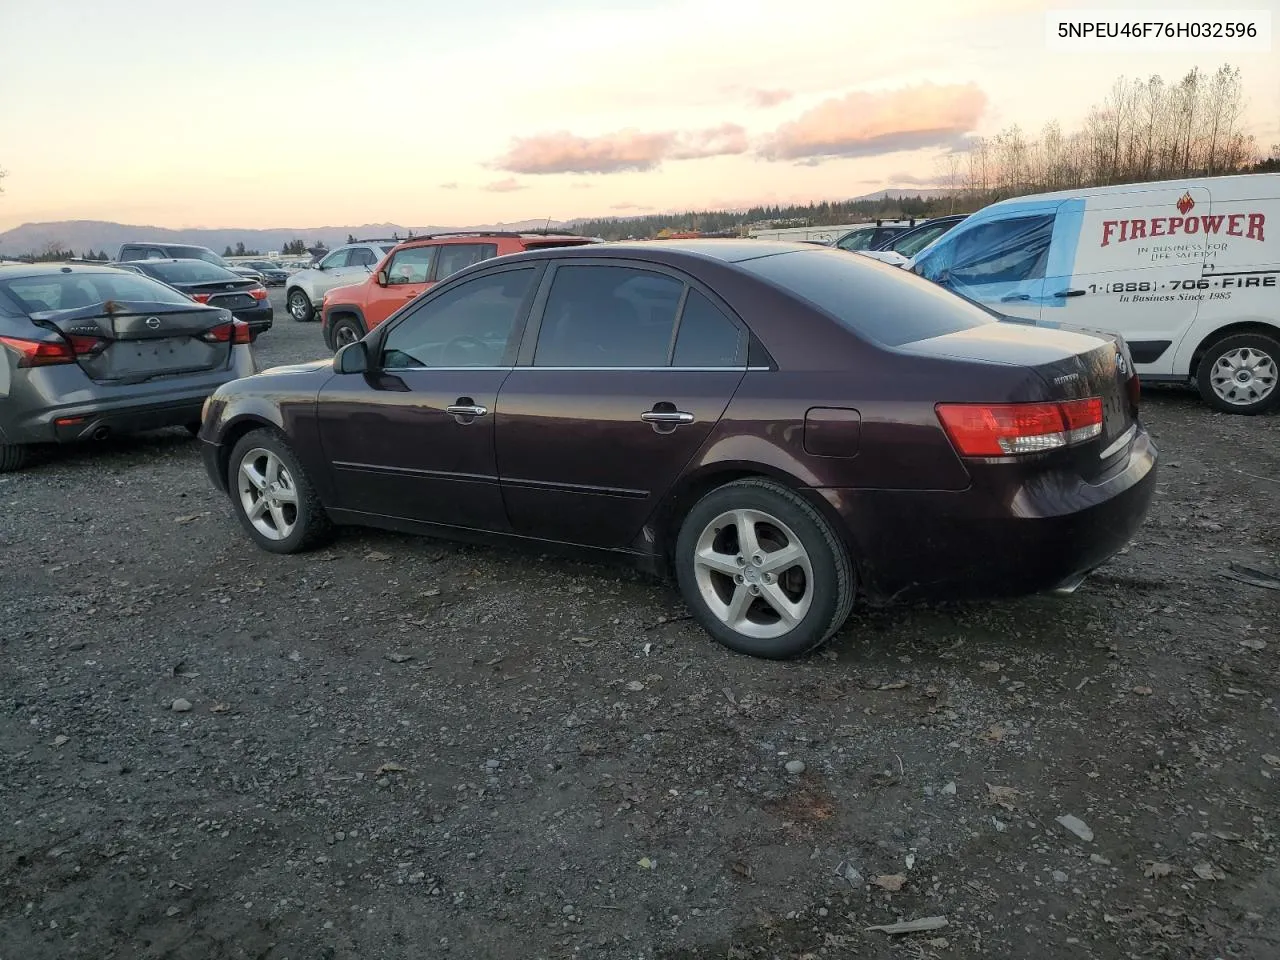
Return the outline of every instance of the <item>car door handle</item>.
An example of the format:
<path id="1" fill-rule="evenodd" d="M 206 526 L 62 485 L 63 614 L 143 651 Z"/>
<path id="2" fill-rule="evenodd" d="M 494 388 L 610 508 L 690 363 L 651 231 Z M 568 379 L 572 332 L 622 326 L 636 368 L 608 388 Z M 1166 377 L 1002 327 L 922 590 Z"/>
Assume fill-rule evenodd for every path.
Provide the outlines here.
<path id="1" fill-rule="evenodd" d="M 1059 298 L 1078 297 L 1086 294 L 1086 290 L 1082 289 L 1070 289 L 1055 292 L 1052 296 Z"/>
<path id="2" fill-rule="evenodd" d="M 644 422 L 667 424 L 684 424 L 693 423 L 695 418 L 692 413 L 677 411 L 651 411 L 641 413 L 640 418 Z"/>
<path id="3" fill-rule="evenodd" d="M 453 404 L 445 408 L 446 413 L 456 416 L 475 417 L 482 417 L 487 415 L 489 411 L 486 406 L 473 404 Z"/>
<path id="4" fill-rule="evenodd" d="M 1001 302 L 1029 301 L 1032 297 L 1028 294 L 1023 293 L 1021 294 L 1009 294 L 1001 297 Z"/>

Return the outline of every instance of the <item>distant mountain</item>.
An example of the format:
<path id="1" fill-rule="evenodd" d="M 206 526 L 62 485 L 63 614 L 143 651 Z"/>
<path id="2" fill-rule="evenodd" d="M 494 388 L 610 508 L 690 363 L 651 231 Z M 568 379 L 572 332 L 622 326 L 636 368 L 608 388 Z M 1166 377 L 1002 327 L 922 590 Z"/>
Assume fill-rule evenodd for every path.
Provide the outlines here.
<path id="1" fill-rule="evenodd" d="M 318 242 L 330 248 L 344 243 L 349 235 L 362 239 L 405 237 L 410 230 L 416 235 L 455 230 L 490 230 L 521 231 L 546 229 L 549 221 L 542 219 L 458 227 L 436 225 L 412 226 L 390 223 L 297 228 L 257 229 L 176 229 L 102 221 L 80 220 L 23 224 L 0 234 L 0 255 L 13 256 L 40 252 L 51 244 L 81 254 L 93 249 L 114 256 L 125 242 L 150 240 L 201 245 L 220 253 L 228 246 L 235 248 L 238 243 L 261 252 L 277 251 L 290 241 L 300 239 L 310 246 Z M 551 220 L 550 229 L 565 229 L 567 223 Z"/>
<path id="2" fill-rule="evenodd" d="M 358 225 L 260 229 L 243 228 L 213 229 L 176 229 L 102 221 L 85 220 L 27 223 L 0 234 L 0 255 L 38 254 L 52 245 L 81 254 L 93 249 L 114 257 L 122 244 L 133 241 L 152 240 L 202 245 L 220 253 L 227 247 L 236 248 L 238 243 L 259 252 L 278 251 L 289 241 L 303 240 L 309 248 L 319 243 L 330 248 L 344 243 L 349 235 L 362 239 L 405 237 L 411 231 L 415 235 L 456 230 L 490 230 L 523 231 L 549 229 L 572 230 L 577 224 L 604 219 L 622 221 L 647 219 L 643 216 L 611 216 L 604 218 L 577 218 L 570 220 L 527 220 L 456 227 L 439 225 L 414 226 L 392 223 L 370 223 Z M 935 198 L 953 193 L 948 189 L 903 187 L 886 189 L 854 198 L 846 202 L 879 201 L 889 198 L 908 197 Z M 662 214 L 648 214 L 648 220 Z"/>

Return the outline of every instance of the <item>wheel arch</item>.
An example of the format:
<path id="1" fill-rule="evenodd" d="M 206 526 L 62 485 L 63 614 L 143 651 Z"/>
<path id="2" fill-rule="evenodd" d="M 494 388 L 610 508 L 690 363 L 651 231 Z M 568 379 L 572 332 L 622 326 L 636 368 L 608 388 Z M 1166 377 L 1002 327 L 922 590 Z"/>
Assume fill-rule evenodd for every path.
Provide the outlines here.
<path id="1" fill-rule="evenodd" d="M 323 322 L 324 336 L 327 346 L 331 349 L 336 349 L 333 340 L 333 328 L 335 323 L 345 317 L 351 317 L 358 323 L 363 336 L 369 333 L 370 328 L 361 308 L 357 304 L 339 303 L 327 305 L 322 316 Z"/>
<path id="2" fill-rule="evenodd" d="M 1192 352 L 1189 364 L 1189 377 L 1194 378 L 1198 375 L 1199 364 L 1210 348 L 1220 340 L 1233 336 L 1245 334 L 1259 334 L 1280 342 L 1280 324 L 1261 318 L 1252 318 L 1234 322 L 1215 329 L 1203 337 Z"/>
<path id="3" fill-rule="evenodd" d="M 277 412 L 257 409 L 237 413 L 226 420 L 219 430 L 218 441 L 218 476 L 225 493 L 228 481 L 227 475 L 230 463 L 230 456 L 236 445 L 244 436 L 256 429 L 266 428 L 282 433 L 282 426 Z"/>
<path id="4" fill-rule="evenodd" d="M 858 546 L 847 526 L 825 497 L 813 494 L 813 489 L 793 474 L 776 467 L 756 462 L 720 462 L 707 465 L 683 477 L 668 493 L 656 511 L 654 519 L 645 529 L 653 532 L 656 542 L 649 548 L 654 552 L 660 574 L 667 577 L 673 575 L 673 553 L 681 525 L 689 512 L 700 499 L 717 488 L 738 480 L 755 479 L 772 481 L 800 495 L 826 520 L 845 549 L 859 579 L 862 571 Z"/>

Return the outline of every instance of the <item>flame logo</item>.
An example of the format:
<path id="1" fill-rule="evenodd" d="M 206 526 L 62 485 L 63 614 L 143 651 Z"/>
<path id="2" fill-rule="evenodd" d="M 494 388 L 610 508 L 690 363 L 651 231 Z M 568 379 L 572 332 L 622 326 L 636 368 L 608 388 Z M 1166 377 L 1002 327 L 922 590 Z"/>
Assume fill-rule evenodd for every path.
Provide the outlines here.
<path id="1" fill-rule="evenodd" d="M 1195 201 L 1187 190 L 1177 202 L 1177 208 L 1181 214 L 1186 215 L 1195 205 Z"/>

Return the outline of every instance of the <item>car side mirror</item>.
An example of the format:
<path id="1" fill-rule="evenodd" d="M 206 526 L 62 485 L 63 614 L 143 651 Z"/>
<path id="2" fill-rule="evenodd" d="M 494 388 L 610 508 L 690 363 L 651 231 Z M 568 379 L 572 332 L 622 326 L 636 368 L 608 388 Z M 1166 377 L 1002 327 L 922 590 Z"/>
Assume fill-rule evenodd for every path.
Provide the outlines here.
<path id="1" fill-rule="evenodd" d="M 333 367 L 334 373 L 345 374 L 360 374 L 368 372 L 370 365 L 367 344 L 362 340 L 345 345 L 338 350 L 334 357 Z"/>
<path id="2" fill-rule="evenodd" d="M 388 278 L 385 271 L 378 271 L 375 278 L 378 286 L 385 287 L 388 285 Z"/>

